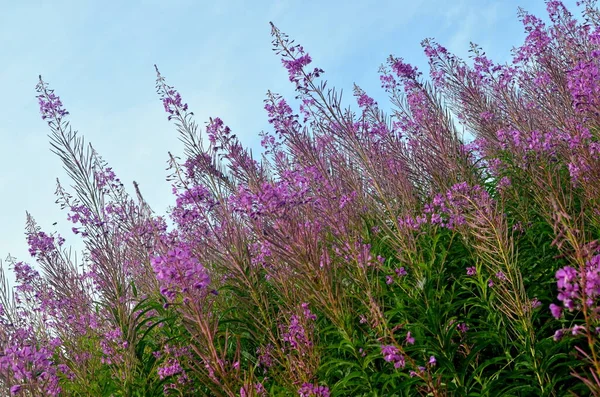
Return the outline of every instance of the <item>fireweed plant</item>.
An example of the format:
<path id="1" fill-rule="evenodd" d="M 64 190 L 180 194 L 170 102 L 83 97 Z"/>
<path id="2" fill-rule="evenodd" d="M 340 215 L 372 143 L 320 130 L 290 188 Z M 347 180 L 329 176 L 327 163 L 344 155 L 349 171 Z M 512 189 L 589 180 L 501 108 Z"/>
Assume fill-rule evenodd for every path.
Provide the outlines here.
<path id="1" fill-rule="evenodd" d="M 220 118 L 213 118 L 203 135 L 179 92 L 157 71 L 157 94 L 186 147 L 183 158 L 168 155 L 175 203 L 168 214 L 174 227 L 151 211 L 134 182 L 135 195 L 129 195 L 114 172 L 70 125 L 63 103 L 40 77 L 37 90 L 41 113 L 50 128 L 50 143 L 72 181 L 70 189 L 57 182 L 56 195 L 76 234 L 86 243 L 83 258 L 73 258 L 60 235 L 44 232 L 28 213 L 26 235 L 34 266 L 10 257 L 6 262 L 17 280 L 10 288 L 2 270 L 0 288 L 0 394 L 26 396 L 433 396 L 529 396 L 600 395 L 600 14 L 591 0 L 582 2 L 583 20 L 576 20 L 559 1 L 547 1 L 549 23 L 520 10 L 527 37 L 510 64 L 495 64 L 474 44 L 471 63 L 464 62 L 431 39 L 422 43 L 431 68 L 428 81 L 417 69 L 392 55 L 380 71 L 380 81 L 393 104 L 389 115 L 357 85 L 353 92 L 358 107 L 343 109 L 341 94 L 327 87 L 307 51 L 272 25 L 273 46 L 295 87 L 297 113 L 283 97 L 268 91 L 264 107 L 273 130 L 261 134 L 264 154 L 257 160 Z M 476 138 L 465 143 L 460 128 Z"/>

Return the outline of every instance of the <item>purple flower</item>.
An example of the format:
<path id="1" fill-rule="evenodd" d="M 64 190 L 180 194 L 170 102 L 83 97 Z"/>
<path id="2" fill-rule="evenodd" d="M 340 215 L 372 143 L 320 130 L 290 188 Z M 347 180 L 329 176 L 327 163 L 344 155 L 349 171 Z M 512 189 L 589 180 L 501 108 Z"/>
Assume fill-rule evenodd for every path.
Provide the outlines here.
<path id="1" fill-rule="evenodd" d="M 271 367 L 273 364 L 273 358 L 272 354 L 274 347 L 273 345 L 269 344 L 268 345 L 258 348 L 257 351 L 258 357 L 257 355 L 259 365 L 264 367 L 267 368 Z"/>
<path id="2" fill-rule="evenodd" d="M 10 388 L 10 393 L 12 394 L 16 394 L 20 392 L 22 387 L 21 385 L 15 385 Z"/>
<path id="3" fill-rule="evenodd" d="M 467 270 L 466 274 L 469 276 L 473 276 L 477 274 L 477 272 L 476 267 L 472 266 L 473 267 L 468 267 Z"/>
<path id="4" fill-rule="evenodd" d="M 328 386 L 321 386 L 317 384 L 304 383 L 298 391 L 300 397 L 308 397 L 312 396 L 317 397 L 330 397 L 330 392 Z"/>
<path id="5" fill-rule="evenodd" d="M 301 308 L 303 309 L 303 314 L 306 320 L 310 320 L 315 321 L 317 318 L 317 316 L 311 312 L 311 311 L 309 308 L 309 303 L 305 303 L 307 302 L 301 304 Z"/>
<path id="6" fill-rule="evenodd" d="M 368 108 L 376 105 L 376 103 L 373 98 L 369 97 L 366 93 L 360 93 L 362 94 L 358 95 L 357 102 L 360 108 Z"/>
<path id="7" fill-rule="evenodd" d="M 60 119 L 69 114 L 63 107 L 63 105 L 59 97 L 54 94 L 54 91 L 47 88 L 48 85 L 42 80 L 40 75 L 40 80 L 36 88 L 37 92 L 41 94 L 37 96 L 39 102 L 40 110 L 41 115 L 43 120 L 48 119 L 53 119 L 51 120 Z"/>
<path id="8" fill-rule="evenodd" d="M 420 74 L 417 69 L 409 64 L 405 63 L 402 58 L 394 58 L 390 60 L 392 64 L 392 70 L 401 78 L 409 80 L 413 80 L 417 78 Z"/>
<path id="9" fill-rule="evenodd" d="M 294 82 L 302 72 L 303 68 L 308 65 L 313 61 L 309 55 L 310 54 L 305 54 L 296 59 L 283 59 L 282 62 L 285 67 L 288 70 L 290 82 Z"/>
<path id="10" fill-rule="evenodd" d="M 579 307 L 580 292 L 579 277 L 579 272 L 571 266 L 567 266 L 560 269 L 556 272 L 557 286 L 559 290 L 558 299 L 563 302 L 565 307 L 571 310 Z"/>
<path id="11" fill-rule="evenodd" d="M 457 330 L 462 334 L 466 333 L 469 329 L 469 327 L 465 324 L 467 323 L 461 323 L 457 325 Z"/>
<path id="12" fill-rule="evenodd" d="M 559 319 L 561 316 L 563 308 L 562 307 L 555 304 L 550 304 L 550 310 L 554 318 Z"/>
<path id="13" fill-rule="evenodd" d="M 536 298 L 538 297 L 534 297 L 534 298 L 530 300 L 530 303 L 531 309 L 535 309 L 541 306 L 543 304 Z"/>
<path id="14" fill-rule="evenodd" d="M 598 296 L 600 296 L 600 255 L 596 255 L 586 262 L 585 275 L 585 283 L 584 290 L 588 300 L 588 305 L 591 305 Z"/>
<path id="15" fill-rule="evenodd" d="M 37 233 L 32 233 L 27 236 L 28 243 L 29 247 L 29 252 L 33 257 L 47 255 L 51 253 L 55 248 L 55 242 L 53 237 L 48 235 L 41 231 Z"/>
<path id="16" fill-rule="evenodd" d="M 584 332 L 586 328 L 584 326 L 580 325 L 576 325 L 571 329 L 572 335 L 574 335 L 575 336 Z"/>
<path id="17" fill-rule="evenodd" d="M 561 340 L 564 334 L 564 331 L 562 329 L 555 331 L 553 338 L 555 342 Z"/>
<path id="18" fill-rule="evenodd" d="M 211 281 L 208 272 L 205 268 L 197 259 L 192 256 L 190 247 L 182 243 L 167 251 L 166 255 L 152 257 L 150 261 L 153 269 L 160 284 L 161 293 L 170 300 L 174 299 L 177 293 L 196 294 L 204 294 Z"/>
<path id="19" fill-rule="evenodd" d="M 410 331 L 408 331 L 406 338 L 406 343 L 409 344 L 413 345 L 415 342 L 415 340 L 413 336 L 412 336 Z"/>
<path id="20" fill-rule="evenodd" d="M 392 345 L 382 345 L 381 348 L 383 357 L 385 361 L 393 363 L 395 368 L 397 369 L 405 366 L 405 359 L 403 355 L 399 354 L 399 349 Z"/>
<path id="21" fill-rule="evenodd" d="M 256 393 L 260 395 L 264 394 L 268 393 L 267 392 L 263 384 L 261 383 L 255 383 L 255 385 L 254 385 Z"/>
<path id="22" fill-rule="evenodd" d="M 430 356 L 428 363 L 429 365 L 434 366 L 436 365 L 437 361 L 435 357 L 435 356 L 431 355 L 433 356 Z"/>
<path id="23" fill-rule="evenodd" d="M 298 351 L 302 351 L 307 347 L 311 347 L 313 343 L 310 338 L 313 328 L 313 323 L 317 317 L 308 309 L 308 303 L 304 303 L 300 305 L 303 310 L 302 316 L 297 315 L 295 314 L 290 317 L 289 324 L 287 327 L 283 324 L 279 326 L 286 331 L 282 335 L 284 341 L 288 343 L 291 348 Z"/>
<path id="24" fill-rule="evenodd" d="M 165 364 L 157 369 L 158 374 L 160 379 L 164 379 L 171 376 L 181 373 L 183 370 L 178 360 L 174 358 L 170 358 Z"/>

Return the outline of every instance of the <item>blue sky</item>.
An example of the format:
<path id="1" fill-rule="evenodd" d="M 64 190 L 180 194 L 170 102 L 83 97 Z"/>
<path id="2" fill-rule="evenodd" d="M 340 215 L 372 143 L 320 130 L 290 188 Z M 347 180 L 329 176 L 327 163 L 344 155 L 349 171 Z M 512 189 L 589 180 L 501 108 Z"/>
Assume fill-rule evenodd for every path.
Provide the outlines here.
<path id="1" fill-rule="evenodd" d="M 157 213 L 162 214 L 174 202 L 169 184 L 165 181 L 167 152 L 182 153 L 182 148 L 155 92 L 155 62 L 169 83 L 178 89 L 202 126 L 209 117 L 221 117 L 246 145 L 258 150 L 258 133 L 269 128 L 263 102 L 267 89 L 293 98 L 292 87 L 279 60 L 271 50 L 269 20 L 305 47 L 330 84 L 350 93 L 355 82 L 381 102 L 386 98 L 379 84 L 377 69 L 391 53 L 428 71 L 419 42 L 431 36 L 458 56 L 467 57 L 470 40 L 480 45 L 494 61 L 509 61 L 511 47 L 522 44 L 524 32 L 517 18 L 518 5 L 545 18 L 545 6 L 543 0 L 401 0 L 369 2 L 363 1 L 226 1 L 212 2 L 187 0 L 75 1 L 4 1 L 0 18 L 0 78 L 2 121 L 0 130 L 0 260 L 10 254 L 22 260 L 29 260 L 24 234 L 25 210 L 29 211 L 47 233 L 58 229 L 75 248 L 82 245 L 70 232 L 66 216 L 54 202 L 55 181 L 58 176 L 65 186 L 69 184 L 58 158 L 50 152 L 47 135 L 49 130 L 40 118 L 34 89 L 39 73 L 54 88 L 71 114 L 72 125 L 91 142 L 130 189 L 134 180 L 138 182 L 145 197 Z M 576 15 L 581 15 L 573 0 L 564 2 Z M 347 105 L 351 103 L 351 95 L 345 95 Z"/>

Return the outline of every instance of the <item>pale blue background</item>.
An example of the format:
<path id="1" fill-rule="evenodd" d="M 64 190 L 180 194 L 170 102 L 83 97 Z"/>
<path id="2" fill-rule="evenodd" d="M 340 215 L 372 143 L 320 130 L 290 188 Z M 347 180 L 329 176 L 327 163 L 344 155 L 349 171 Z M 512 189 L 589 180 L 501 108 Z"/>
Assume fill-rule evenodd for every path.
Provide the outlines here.
<path id="1" fill-rule="evenodd" d="M 434 37 L 451 51 L 463 57 L 468 56 L 469 40 L 480 44 L 494 61 L 509 61 L 511 47 L 522 44 L 524 32 L 516 16 L 518 5 L 546 19 L 543 0 L 490 0 L 294 1 L 74 1 L 16 1 L 0 0 L 0 115 L 0 259 L 9 254 L 29 261 L 24 233 L 25 210 L 30 211 L 47 232 L 54 230 L 52 223 L 58 221 L 57 227 L 74 246 L 79 247 L 78 239 L 71 235 L 66 216 L 54 202 L 55 178 L 60 177 L 64 184 L 68 184 L 59 159 L 50 153 L 47 136 L 48 128 L 40 118 L 34 89 L 39 73 L 54 88 L 71 114 L 72 126 L 85 135 L 131 189 L 133 179 L 139 182 L 143 193 L 156 212 L 163 213 L 173 201 L 165 170 L 168 150 L 181 154 L 182 148 L 155 92 L 155 62 L 171 84 L 176 86 L 202 126 L 209 117 L 221 117 L 246 144 L 257 150 L 259 130 L 269 128 L 262 102 L 268 89 L 293 97 L 292 86 L 279 60 L 271 50 L 269 20 L 305 47 L 330 83 L 350 94 L 354 81 L 380 101 L 386 98 L 379 84 L 377 69 L 392 52 L 426 71 L 426 60 L 419 43 L 424 37 Z M 576 15 L 580 15 L 574 0 L 565 2 Z"/>

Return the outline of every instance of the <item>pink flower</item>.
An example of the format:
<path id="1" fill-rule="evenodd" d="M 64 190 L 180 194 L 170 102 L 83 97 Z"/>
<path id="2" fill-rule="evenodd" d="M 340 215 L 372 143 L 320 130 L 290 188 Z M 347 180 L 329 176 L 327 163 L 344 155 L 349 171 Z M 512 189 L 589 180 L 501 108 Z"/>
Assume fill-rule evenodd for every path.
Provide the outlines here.
<path id="1" fill-rule="evenodd" d="M 561 317 L 563 308 L 555 304 L 550 304 L 550 310 L 554 318 L 558 319 Z"/>

